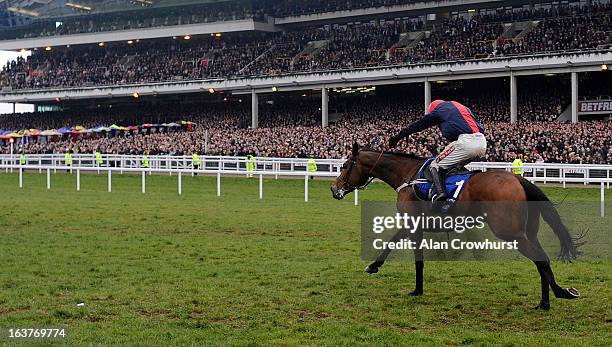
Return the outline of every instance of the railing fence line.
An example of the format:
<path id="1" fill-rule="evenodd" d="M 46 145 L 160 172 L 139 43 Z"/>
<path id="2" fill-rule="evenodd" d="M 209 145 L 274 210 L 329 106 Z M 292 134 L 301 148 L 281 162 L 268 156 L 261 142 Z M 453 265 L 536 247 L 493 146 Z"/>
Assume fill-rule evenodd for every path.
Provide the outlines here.
<path id="1" fill-rule="evenodd" d="M 307 158 L 256 158 L 254 170 L 248 170 L 248 161 L 246 157 L 217 156 L 200 156 L 201 167 L 194 164 L 191 156 L 148 156 L 148 167 L 142 162 L 143 156 L 133 155 L 118 155 L 106 154 L 102 156 L 102 166 L 97 163 L 93 154 L 75 154 L 68 162 L 63 154 L 34 154 L 26 156 L 24 163 L 18 155 L 0 155 L 0 170 L 4 169 L 7 173 L 17 170 L 19 174 L 19 187 L 24 188 L 23 175 L 24 171 L 37 171 L 42 174 L 45 169 L 47 176 L 47 189 L 51 190 L 51 170 L 76 173 L 76 190 L 81 191 L 81 172 L 91 172 L 99 174 L 106 171 L 108 176 L 108 192 L 112 192 L 112 173 L 141 173 L 141 193 L 146 194 L 146 175 L 154 173 L 177 174 L 179 196 L 183 194 L 182 178 L 183 174 L 208 174 L 217 176 L 217 196 L 221 196 L 221 179 L 223 175 L 229 176 L 244 175 L 248 177 L 259 176 L 259 199 L 263 199 L 263 186 L 264 176 L 277 178 L 281 176 L 296 177 L 304 177 L 304 201 L 309 202 L 309 178 L 314 177 L 337 177 L 345 160 L 341 159 L 316 159 L 317 171 L 309 172 Z M 562 183 L 565 189 L 567 183 L 599 184 L 601 191 L 601 215 L 604 216 L 604 188 L 609 189 L 612 181 L 612 165 L 553 164 L 549 163 L 524 163 L 524 177 L 533 182 L 551 182 Z M 492 162 L 474 162 L 467 167 L 484 171 L 495 169 L 511 171 L 513 167 L 510 163 Z M 358 205 L 359 193 L 354 192 L 355 205 Z"/>

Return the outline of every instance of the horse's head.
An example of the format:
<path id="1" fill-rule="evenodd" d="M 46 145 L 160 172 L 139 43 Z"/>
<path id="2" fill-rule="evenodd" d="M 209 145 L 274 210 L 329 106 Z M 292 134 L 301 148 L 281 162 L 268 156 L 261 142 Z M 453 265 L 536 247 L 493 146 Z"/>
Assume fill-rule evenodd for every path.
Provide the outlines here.
<path id="1" fill-rule="evenodd" d="M 359 146 L 356 142 L 353 146 L 351 155 L 343 165 L 341 172 L 331 187 L 332 194 L 334 198 L 339 200 L 343 199 L 345 195 L 355 190 L 366 186 L 369 182 L 369 173 L 364 169 L 364 165 L 360 161 L 360 150 Z"/>

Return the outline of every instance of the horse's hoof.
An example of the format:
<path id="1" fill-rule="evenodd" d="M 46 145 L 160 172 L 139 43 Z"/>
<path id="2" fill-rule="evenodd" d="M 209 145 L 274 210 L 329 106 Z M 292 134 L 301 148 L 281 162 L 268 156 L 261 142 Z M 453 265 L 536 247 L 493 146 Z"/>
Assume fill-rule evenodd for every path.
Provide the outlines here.
<path id="1" fill-rule="evenodd" d="M 539 310 L 543 310 L 548 311 L 550 308 L 550 303 L 541 303 L 535 307 L 534 308 L 534 309 Z"/>
<path id="2" fill-rule="evenodd" d="M 563 288 L 561 292 L 558 293 L 554 293 L 557 298 L 569 299 L 575 299 L 580 297 L 580 294 L 578 290 L 574 288 Z"/>
<path id="3" fill-rule="evenodd" d="M 575 288 L 571 287 L 573 288 L 565 288 L 565 291 L 571 296 L 567 298 L 569 299 L 575 299 L 580 297 L 580 295 L 579 291 Z"/>
<path id="4" fill-rule="evenodd" d="M 368 265 L 365 269 L 364 271 L 369 274 L 373 274 L 379 272 L 378 267 L 372 266 L 373 265 Z"/>
<path id="5" fill-rule="evenodd" d="M 419 296 L 423 295 L 423 291 L 421 290 L 415 290 L 411 292 L 408 294 L 411 296 Z"/>

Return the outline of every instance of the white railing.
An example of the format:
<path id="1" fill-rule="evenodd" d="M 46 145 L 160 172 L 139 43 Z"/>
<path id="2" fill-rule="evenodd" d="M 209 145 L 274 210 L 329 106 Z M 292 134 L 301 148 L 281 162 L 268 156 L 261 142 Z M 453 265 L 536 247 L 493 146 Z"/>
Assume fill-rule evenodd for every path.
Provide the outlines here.
<path id="1" fill-rule="evenodd" d="M 565 189 L 566 183 L 582 183 L 585 185 L 598 183 L 607 184 L 608 189 L 612 180 L 612 165 L 580 164 L 564 164 L 542 163 L 524 163 L 522 168 L 524 172 L 523 176 L 533 182 L 541 182 L 545 184 L 548 182 L 561 183 Z M 511 163 L 499 162 L 475 162 L 468 165 L 468 169 L 485 171 L 493 169 L 502 169 L 510 172 L 513 168 Z"/>
<path id="2" fill-rule="evenodd" d="M 317 160 L 317 172 L 308 172 L 308 166 L 307 159 L 293 158 L 256 158 L 254 170 L 247 170 L 247 157 L 211 156 L 200 156 L 201 167 L 194 167 L 192 156 L 148 156 L 149 167 L 143 167 L 143 155 L 102 155 L 102 165 L 97 165 L 94 154 L 73 154 L 71 165 L 67 165 L 64 154 L 26 155 L 25 163 L 21 163 L 21 155 L 0 155 L 0 172 L 19 172 L 19 187 L 23 189 L 23 172 L 30 171 L 42 173 L 46 171 L 47 181 L 47 189 L 51 189 L 52 172 L 63 171 L 76 175 L 76 189 L 80 192 L 81 172 L 106 173 L 108 183 L 108 191 L 112 193 L 112 178 L 114 174 L 133 173 L 140 173 L 142 177 L 141 189 L 142 193 L 146 193 L 146 175 L 154 173 L 176 175 L 178 180 L 178 194 L 182 195 L 182 175 L 189 174 L 216 175 L 217 181 L 217 196 L 221 196 L 221 176 L 236 176 L 259 177 L 259 198 L 263 200 L 263 176 L 276 177 L 283 176 L 304 178 L 304 199 L 307 203 L 309 199 L 309 179 L 313 177 L 336 177 L 340 171 L 343 160 L 325 159 Z M 355 205 L 358 205 L 358 191 L 355 195 Z"/>
<path id="3" fill-rule="evenodd" d="M 259 198 L 263 199 L 263 176 L 273 176 L 304 177 L 305 187 L 305 201 L 308 201 L 309 178 L 314 177 L 325 177 L 332 178 L 338 176 L 345 159 L 316 159 L 317 172 L 308 172 L 308 158 L 255 158 L 255 169 L 247 170 L 247 157 L 213 156 L 200 156 L 201 167 L 195 167 L 191 156 L 148 156 L 149 167 L 143 167 L 143 155 L 122 155 L 102 154 L 102 165 L 97 164 L 94 154 L 73 154 L 72 165 L 67 165 L 64 154 L 27 154 L 25 160 L 22 164 L 20 155 L 0 155 L 0 172 L 19 172 L 19 186 L 23 188 L 23 172 L 30 171 L 47 172 L 47 189 L 51 189 L 51 172 L 66 171 L 76 174 L 76 189 L 80 191 L 80 172 L 89 172 L 106 173 L 108 177 L 108 191 L 112 192 L 112 174 L 140 173 L 142 177 L 142 192 L 146 193 L 146 175 L 154 173 L 174 175 L 178 175 L 178 194 L 182 194 L 182 175 L 189 174 L 217 175 L 217 195 L 221 196 L 221 176 L 243 175 L 259 177 Z M 567 183 L 600 184 L 602 213 L 604 205 L 604 187 L 610 188 L 612 180 L 612 165 L 553 164 L 545 163 L 527 163 L 522 167 L 525 177 L 531 181 L 562 183 L 564 188 Z M 512 171 L 512 163 L 490 162 L 474 162 L 467 167 L 485 171 L 494 169 Z M 355 205 L 358 205 L 358 192 L 355 192 Z"/>
<path id="4" fill-rule="evenodd" d="M 102 154 L 102 165 L 97 165 L 94 154 L 73 154 L 71 168 L 95 168 L 104 172 L 103 168 L 117 168 L 121 172 L 136 168 L 139 172 L 143 167 L 143 155 L 124 155 Z M 280 175 L 304 175 L 307 171 L 307 158 L 266 158 L 262 157 L 255 160 L 255 172 L 267 174 L 273 173 L 276 178 Z M 209 171 L 213 173 L 221 172 L 225 174 L 247 173 L 247 157 L 219 156 L 200 156 L 201 166 L 199 170 L 204 173 Z M 191 156 L 182 156 L 160 155 L 158 156 L 148 156 L 149 166 L 147 171 L 151 173 L 156 172 L 174 173 L 178 170 L 187 170 L 194 169 L 193 161 Z M 37 169 L 41 171 L 47 167 L 57 170 L 66 166 L 66 160 L 63 154 L 27 154 L 25 166 L 28 170 Z M 316 159 L 317 172 L 310 175 L 317 176 L 325 176 L 329 174 L 337 176 L 344 161 L 336 159 Z M 0 155 L 0 166 L 6 170 L 11 170 L 5 165 L 21 165 L 20 154 L 13 155 Z"/>
<path id="5" fill-rule="evenodd" d="M 551 182 L 562 183 L 579 183 L 588 184 L 605 182 L 608 186 L 612 180 L 612 165 L 559 164 L 545 163 L 525 163 L 523 167 L 525 177 L 532 181 L 547 183 Z M 102 154 L 102 164 L 97 166 L 94 154 L 74 154 L 72 160 L 72 168 L 94 168 L 105 171 L 104 168 L 115 168 L 122 172 L 128 169 L 142 169 L 142 155 L 124 155 Z M 279 158 L 257 157 L 255 161 L 255 173 L 259 173 L 279 175 L 302 175 L 307 173 L 307 158 Z M 201 164 L 200 171 L 220 172 L 224 174 L 241 173 L 247 174 L 247 162 L 246 157 L 225 156 L 200 156 Z M 148 156 L 149 164 L 148 172 L 166 172 L 171 174 L 179 170 L 189 170 L 194 169 L 192 156 L 152 155 Z M 25 166 L 27 170 L 42 169 L 48 167 L 55 170 L 65 167 L 65 159 L 64 154 L 27 154 Z M 337 176 L 345 159 L 316 159 L 317 172 L 308 174 L 315 176 Z M 473 162 L 467 168 L 482 170 L 501 169 L 509 171 L 513 168 L 511 163 L 501 162 Z M 20 165 L 20 154 L 0 155 L 0 165 L 6 170 L 11 170 L 6 165 Z"/>

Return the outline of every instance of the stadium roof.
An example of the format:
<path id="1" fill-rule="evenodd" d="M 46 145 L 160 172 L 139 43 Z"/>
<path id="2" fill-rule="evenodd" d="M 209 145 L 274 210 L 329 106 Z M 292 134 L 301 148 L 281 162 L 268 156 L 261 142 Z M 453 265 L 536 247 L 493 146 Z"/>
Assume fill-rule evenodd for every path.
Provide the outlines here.
<path id="1" fill-rule="evenodd" d="M 90 14 L 96 14 L 120 11 L 169 7 L 197 4 L 229 2 L 235 0 L 99 0 L 95 1 L 91 0 L 0 0 L 0 4 L 4 3 L 8 11 L 17 15 L 34 18 L 63 18 L 76 15 L 80 16 Z"/>

